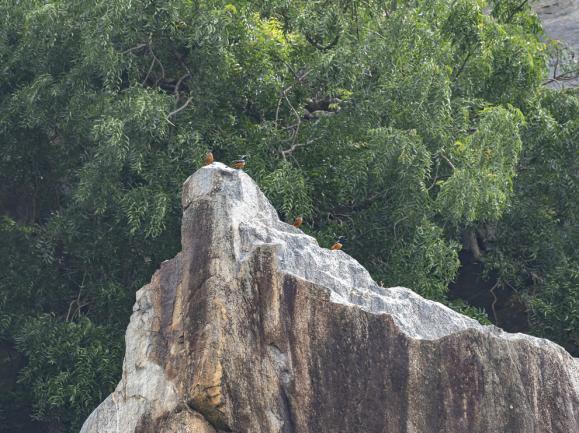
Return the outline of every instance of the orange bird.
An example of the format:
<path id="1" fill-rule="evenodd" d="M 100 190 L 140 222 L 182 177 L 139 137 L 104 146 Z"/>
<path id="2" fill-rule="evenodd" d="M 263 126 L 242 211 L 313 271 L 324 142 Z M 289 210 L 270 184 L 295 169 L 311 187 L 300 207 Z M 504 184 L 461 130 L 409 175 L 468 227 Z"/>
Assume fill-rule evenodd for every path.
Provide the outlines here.
<path id="1" fill-rule="evenodd" d="M 203 160 L 205 166 L 212 164 L 214 161 L 214 157 L 212 151 L 208 151 L 204 158 L 204 162 Z"/>
<path id="2" fill-rule="evenodd" d="M 294 221 L 293 226 L 297 228 L 298 228 L 302 225 L 303 221 L 303 220 L 302 216 L 297 216 Z"/>
<path id="3" fill-rule="evenodd" d="M 343 236 L 340 236 L 336 241 L 331 247 L 330 250 L 341 250 L 346 240 Z"/>
<path id="4" fill-rule="evenodd" d="M 245 157 L 246 159 L 245 155 L 240 158 L 240 159 L 233 161 L 232 165 L 230 166 L 236 169 L 243 169 L 245 166 L 246 164 Z"/>

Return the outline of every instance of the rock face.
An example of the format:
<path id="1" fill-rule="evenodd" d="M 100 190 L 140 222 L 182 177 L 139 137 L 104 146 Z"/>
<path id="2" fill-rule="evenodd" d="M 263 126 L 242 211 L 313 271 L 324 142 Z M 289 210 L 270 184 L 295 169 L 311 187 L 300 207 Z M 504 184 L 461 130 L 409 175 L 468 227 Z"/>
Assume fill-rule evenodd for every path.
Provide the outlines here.
<path id="1" fill-rule="evenodd" d="M 545 33 L 549 38 L 560 41 L 568 48 L 561 55 L 562 59 L 552 58 L 549 63 L 549 79 L 554 75 L 561 74 L 561 70 L 560 63 L 568 62 L 576 67 L 579 57 L 579 0 L 537 0 L 530 3 L 541 19 Z M 549 82 L 549 87 L 560 89 L 579 86 L 579 77 L 571 73 L 567 79 Z"/>
<path id="2" fill-rule="evenodd" d="M 565 42 L 575 53 L 579 53 L 579 0 L 539 0 L 531 3 L 531 4 L 538 14 L 543 24 L 546 33 L 551 38 Z"/>
<path id="3" fill-rule="evenodd" d="M 361 265 L 345 253 L 320 248 L 314 239 L 278 219 L 276 212 L 247 174 L 215 163 L 199 170 L 185 182 L 183 193 L 182 252 L 163 264 L 150 283 L 139 290 L 126 337 L 126 350 L 122 379 L 114 392 L 87 418 L 81 433 L 432 433 L 567 433 L 579 431 L 579 365 L 563 349 L 549 341 L 520 334 L 507 334 L 494 327 L 486 327 L 437 303 L 423 299 L 406 288 L 380 288 Z"/>

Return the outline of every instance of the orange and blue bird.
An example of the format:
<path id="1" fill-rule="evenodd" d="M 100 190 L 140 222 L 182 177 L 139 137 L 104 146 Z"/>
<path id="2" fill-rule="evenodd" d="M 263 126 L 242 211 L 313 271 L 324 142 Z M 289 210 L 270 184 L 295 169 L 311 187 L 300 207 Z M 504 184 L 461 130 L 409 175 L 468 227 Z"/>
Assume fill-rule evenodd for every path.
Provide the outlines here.
<path id="1" fill-rule="evenodd" d="M 346 240 L 344 236 L 340 236 L 331 247 L 330 250 L 341 250 Z"/>
<path id="2" fill-rule="evenodd" d="M 214 158 L 213 154 L 211 150 L 209 150 L 206 154 L 203 161 L 205 167 L 206 166 L 211 164 L 214 162 Z"/>
<path id="3" fill-rule="evenodd" d="M 297 216 L 294 221 L 293 224 L 294 227 L 298 228 L 302 225 L 303 221 L 303 220 L 302 216 Z"/>
<path id="4" fill-rule="evenodd" d="M 244 155 L 239 159 L 232 162 L 231 167 L 235 168 L 236 169 L 242 169 L 245 167 L 246 163 L 246 156 Z"/>

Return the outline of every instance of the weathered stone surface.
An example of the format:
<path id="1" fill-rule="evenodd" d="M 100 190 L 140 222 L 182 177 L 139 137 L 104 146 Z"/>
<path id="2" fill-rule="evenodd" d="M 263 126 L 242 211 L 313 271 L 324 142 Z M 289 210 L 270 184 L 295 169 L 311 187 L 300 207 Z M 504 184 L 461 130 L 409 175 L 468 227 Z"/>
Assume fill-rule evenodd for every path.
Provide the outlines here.
<path id="1" fill-rule="evenodd" d="M 579 0 L 539 0 L 530 3 L 539 15 L 543 24 L 545 31 L 549 37 L 566 43 L 575 53 L 579 53 Z"/>
<path id="2" fill-rule="evenodd" d="M 560 41 L 569 50 L 568 54 L 562 55 L 563 59 L 554 58 L 549 61 L 549 78 L 562 73 L 560 63 L 564 61 L 570 62 L 576 66 L 579 59 L 579 0 L 537 0 L 530 3 L 540 17 L 545 33 L 549 38 Z M 567 79 L 550 82 L 549 87 L 557 88 L 561 88 L 575 87 L 579 86 L 579 77 L 571 77 Z"/>
<path id="3" fill-rule="evenodd" d="M 314 239 L 278 219 L 275 211 L 247 174 L 216 163 L 199 170 L 185 182 L 183 194 L 182 252 L 163 264 L 150 283 L 139 291 L 126 338 L 127 346 L 122 379 L 117 388 L 87 419 L 81 433 L 175 433 L 179 432 L 300 433 L 567 433 L 579 431 L 579 365 L 562 348 L 548 341 L 520 334 L 507 334 L 493 327 L 485 327 L 437 303 L 423 299 L 406 288 L 379 288 L 362 266 L 344 252 L 320 248 Z"/>

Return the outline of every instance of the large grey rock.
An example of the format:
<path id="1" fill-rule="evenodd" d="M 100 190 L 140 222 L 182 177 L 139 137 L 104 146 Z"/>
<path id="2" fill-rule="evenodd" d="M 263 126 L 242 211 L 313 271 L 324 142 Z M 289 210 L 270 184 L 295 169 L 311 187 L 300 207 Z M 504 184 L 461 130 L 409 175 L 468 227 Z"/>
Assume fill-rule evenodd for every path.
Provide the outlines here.
<path id="1" fill-rule="evenodd" d="M 274 209 L 247 174 L 216 163 L 199 170 L 185 182 L 183 191 L 182 252 L 162 265 L 149 284 L 140 289 L 125 339 L 127 346 L 122 379 L 116 389 L 86 420 L 81 433 L 159 433 L 232 431 L 242 433 L 298 432 L 303 433 L 503 433 L 567 433 L 579 431 L 579 367 L 572 357 L 553 342 L 520 334 L 507 334 L 494 327 L 486 327 L 435 302 L 427 301 L 406 288 L 381 288 L 360 264 L 343 252 L 320 248 L 314 239 L 279 220 Z"/>
<path id="2" fill-rule="evenodd" d="M 579 0 L 540 0 L 530 2 L 540 18 L 546 35 L 550 38 L 562 42 L 561 51 L 559 55 L 560 59 L 555 58 L 551 59 L 549 78 L 562 73 L 560 64 L 566 62 L 574 66 L 576 72 L 579 59 Z M 569 79 L 554 81 L 549 82 L 549 86 L 556 88 L 577 87 L 579 84 L 579 78 L 576 73 L 569 75 Z"/>
<path id="3" fill-rule="evenodd" d="M 562 41 L 569 45 L 575 53 L 579 53 L 579 0 L 538 0 L 531 3 L 541 19 L 546 34 L 553 39 Z"/>

